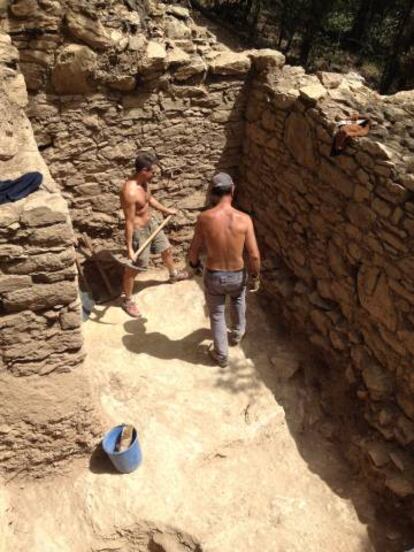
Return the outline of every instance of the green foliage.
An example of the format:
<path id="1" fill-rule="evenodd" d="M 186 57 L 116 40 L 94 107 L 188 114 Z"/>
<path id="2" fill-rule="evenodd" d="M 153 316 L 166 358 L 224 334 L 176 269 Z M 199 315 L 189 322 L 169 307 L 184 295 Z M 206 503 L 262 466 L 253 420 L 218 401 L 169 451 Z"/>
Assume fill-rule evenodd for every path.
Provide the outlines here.
<path id="1" fill-rule="evenodd" d="M 239 31 L 243 31 L 253 45 L 279 48 L 287 57 L 289 63 L 304 65 L 308 69 L 345 70 L 358 69 L 372 85 L 387 93 L 414 87 L 414 0 L 194 0 L 193 4 L 203 6 L 221 20 L 225 21 Z"/>

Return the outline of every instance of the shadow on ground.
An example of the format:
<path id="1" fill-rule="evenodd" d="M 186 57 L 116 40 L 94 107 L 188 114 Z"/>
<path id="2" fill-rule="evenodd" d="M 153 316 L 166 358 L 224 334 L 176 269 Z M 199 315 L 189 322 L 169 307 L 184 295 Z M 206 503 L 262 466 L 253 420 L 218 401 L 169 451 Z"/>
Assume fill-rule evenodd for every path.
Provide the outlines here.
<path id="1" fill-rule="evenodd" d="M 332 387 L 337 386 L 335 374 L 329 372 L 329 368 L 311 356 L 308 342 L 303 337 L 290 333 L 283 325 L 275 310 L 265 295 L 248 295 L 247 333 L 240 346 L 230 353 L 229 367 L 216 371 L 216 386 L 233 393 L 243 392 L 254 398 L 258 388 L 263 382 L 272 393 L 279 404 L 284 408 L 286 421 L 299 452 L 312 472 L 318 475 L 340 497 L 351 501 L 361 522 L 366 524 L 370 541 L 360 551 L 367 552 L 373 548 L 378 552 L 402 552 L 410 549 L 414 543 L 412 529 L 401 523 L 397 512 L 387 511 L 383 498 L 373 493 L 368 487 L 363 475 L 355 471 L 347 461 L 337 435 L 342 435 L 347 424 L 341 424 L 341 418 L 334 415 L 330 398 Z M 211 339 L 211 333 L 200 329 L 184 339 L 181 345 L 157 333 L 145 336 L 142 345 L 134 345 L 155 356 L 163 355 L 159 358 L 180 358 L 200 363 L 201 355 L 190 351 L 199 339 Z M 345 399 L 343 404 L 336 405 L 335 412 L 341 411 L 342 417 L 352 418 L 356 428 L 359 421 L 358 413 L 348 411 Z M 197 284 L 202 285 L 200 278 Z"/>
<path id="2" fill-rule="evenodd" d="M 182 339 L 174 340 L 159 332 L 147 332 L 144 321 L 136 320 L 129 320 L 124 325 L 126 334 L 122 339 L 123 343 L 127 350 L 137 354 L 146 354 L 153 357 L 165 360 L 176 359 L 195 364 L 211 366 L 212 363 L 206 353 L 207 347 L 201 344 L 210 337 L 210 332 L 206 329 L 202 328 L 193 332 Z"/>
<path id="3" fill-rule="evenodd" d="M 358 413 L 349 411 L 345 398 L 341 405 L 332 405 L 333 388 L 338 385 L 337 378 L 326 365 L 311 356 L 306 338 L 287 332 L 265 295 L 253 298 L 248 314 L 248 332 L 242 346 L 246 358 L 251 360 L 259 377 L 272 392 L 276 400 L 284 409 L 289 430 L 296 443 L 298 450 L 312 472 L 320 476 L 338 496 L 351 501 L 361 522 L 366 524 L 371 542 L 367 544 L 366 550 L 373 548 L 378 552 L 403 552 L 413 546 L 413 530 L 400 523 L 398 512 L 386 511 L 384 499 L 370 491 L 362 474 L 357 472 L 348 464 L 337 436 L 345 433 L 350 417 L 356 428 L 359 422 Z M 341 418 L 335 416 L 332 411 L 340 411 L 342 416 L 348 418 L 348 423 L 341 423 Z M 348 432 L 342 442 L 352 438 L 352 434 Z M 238 386 L 233 384 L 229 388 L 237 393 Z M 223 386 L 224 381 L 217 381 L 218 385 Z M 260 349 L 255 345 L 260 341 Z"/>
<path id="4" fill-rule="evenodd" d="M 102 443 L 99 443 L 94 450 L 90 458 L 89 463 L 89 468 L 92 473 L 99 474 L 104 474 L 121 475 L 115 468 L 111 462 L 107 455 L 104 451 L 102 447 Z"/>

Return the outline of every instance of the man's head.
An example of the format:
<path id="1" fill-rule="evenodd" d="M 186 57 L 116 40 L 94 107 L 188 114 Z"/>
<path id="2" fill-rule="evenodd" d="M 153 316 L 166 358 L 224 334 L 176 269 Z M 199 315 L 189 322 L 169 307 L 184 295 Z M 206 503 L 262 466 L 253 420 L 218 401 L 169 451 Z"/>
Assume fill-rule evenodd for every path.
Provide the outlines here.
<path id="1" fill-rule="evenodd" d="M 158 162 L 158 161 L 155 155 L 149 152 L 138 152 L 135 162 L 135 168 L 136 174 L 141 176 L 146 182 L 152 179 L 154 171 L 154 167 Z"/>
<path id="2" fill-rule="evenodd" d="M 211 193 L 214 198 L 217 201 L 226 196 L 230 197 L 233 195 L 235 186 L 231 177 L 228 173 L 220 172 L 213 177 L 212 184 Z"/>

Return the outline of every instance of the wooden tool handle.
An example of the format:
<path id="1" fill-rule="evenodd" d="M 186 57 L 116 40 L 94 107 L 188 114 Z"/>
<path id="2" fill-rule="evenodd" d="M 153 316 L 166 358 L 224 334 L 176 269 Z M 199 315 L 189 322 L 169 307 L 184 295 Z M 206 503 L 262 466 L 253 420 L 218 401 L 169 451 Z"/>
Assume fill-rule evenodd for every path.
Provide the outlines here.
<path id="1" fill-rule="evenodd" d="M 159 233 L 162 229 L 166 226 L 173 216 L 172 214 L 169 214 L 158 227 L 147 239 L 139 248 L 135 253 L 134 255 L 133 262 L 135 262 L 139 256 L 143 251 Z"/>

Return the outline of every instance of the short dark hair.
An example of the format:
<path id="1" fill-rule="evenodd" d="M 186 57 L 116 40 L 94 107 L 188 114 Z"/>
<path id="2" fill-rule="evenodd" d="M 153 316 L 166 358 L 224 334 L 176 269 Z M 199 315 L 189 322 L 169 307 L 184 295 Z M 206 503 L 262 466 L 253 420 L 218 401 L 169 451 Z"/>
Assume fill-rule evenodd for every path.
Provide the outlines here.
<path id="1" fill-rule="evenodd" d="M 154 164 L 157 164 L 158 160 L 156 156 L 150 152 L 144 152 L 138 152 L 135 161 L 135 169 L 137 173 L 141 172 L 143 170 L 150 170 Z"/>
<path id="2" fill-rule="evenodd" d="M 217 197 L 223 197 L 227 195 L 231 195 L 232 194 L 232 190 L 230 189 L 226 189 L 214 188 L 211 190 L 211 194 Z"/>

